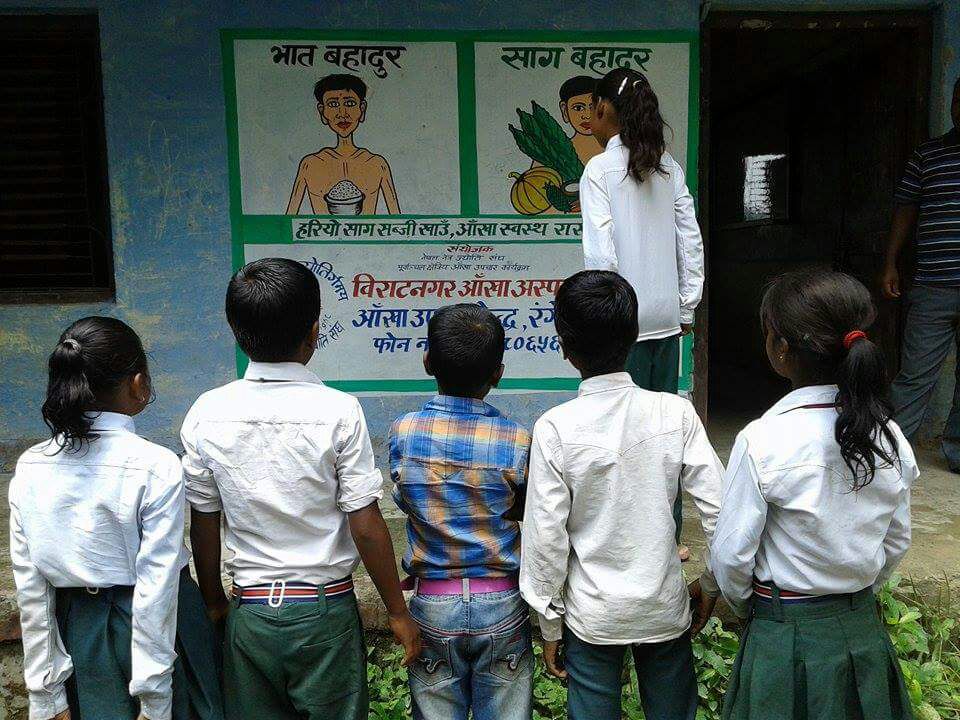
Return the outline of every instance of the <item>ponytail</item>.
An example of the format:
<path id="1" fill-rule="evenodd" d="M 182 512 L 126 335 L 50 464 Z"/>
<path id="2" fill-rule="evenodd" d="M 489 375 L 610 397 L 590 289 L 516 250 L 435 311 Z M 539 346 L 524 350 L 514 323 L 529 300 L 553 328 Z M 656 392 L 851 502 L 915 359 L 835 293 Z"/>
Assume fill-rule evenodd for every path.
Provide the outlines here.
<path id="1" fill-rule="evenodd" d="M 764 294 L 760 310 L 764 330 L 784 340 L 808 380 L 813 384 L 837 384 L 837 417 L 834 434 L 844 462 L 853 475 L 852 488 L 855 492 L 873 481 L 879 461 L 886 466 L 899 465 L 898 442 L 889 424 L 893 413 L 886 396 L 889 384 L 883 355 L 879 347 L 867 338 L 865 331 L 875 319 L 876 311 L 869 292 L 859 281 L 844 273 L 824 271 L 804 271 L 787 274 L 773 281 Z"/>
<path id="2" fill-rule="evenodd" d="M 89 317 L 76 321 L 62 335 L 48 362 L 49 374 L 46 398 L 42 406 L 42 416 L 59 451 L 77 452 L 85 444 L 97 438 L 92 429 L 92 416 L 110 401 L 124 380 L 137 373 L 147 373 L 146 357 L 140 339 L 132 329 L 120 320 L 106 317 Z"/>
<path id="3" fill-rule="evenodd" d="M 837 399 L 839 415 L 835 428 L 835 436 L 846 464 L 854 476 L 853 489 L 857 490 L 871 482 L 875 474 L 877 457 L 890 466 L 899 460 L 897 442 L 888 424 L 892 414 L 890 405 L 882 391 L 888 384 L 885 360 L 880 348 L 861 332 L 855 340 L 843 342 L 844 354 L 836 373 L 836 383 L 839 390 Z M 878 442 L 880 435 L 886 443 Z M 848 333 L 847 338 L 858 333 Z"/>
<path id="4" fill-rule="evenodd" d="M 626 68 L 617 68 L 606 75 L 598 82 L 594 94 L 595 103 L 604 100 L 610 102 L 616 112 L 620 127 L 620 137 L 628 151 L 628 174 L 641 184 L 652 172 L 667 173 L 661 162 L 666 148 L 664 130 L 667 126 L 660 112 L 658 99 L 646 77 L 640 72 Z"/>

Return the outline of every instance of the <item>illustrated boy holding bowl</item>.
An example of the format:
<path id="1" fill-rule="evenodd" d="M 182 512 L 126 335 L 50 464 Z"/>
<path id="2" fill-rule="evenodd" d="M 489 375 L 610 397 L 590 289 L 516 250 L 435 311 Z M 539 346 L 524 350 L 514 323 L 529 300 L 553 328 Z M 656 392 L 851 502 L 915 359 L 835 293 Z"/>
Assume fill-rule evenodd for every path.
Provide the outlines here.
<path id="1" fill-rule="evenodd" d="M 377 206 L 381 194 L 388 214 L 400 214 L 400 209 L 390 167 L 385 158 L 355 144 L 353 136 L 358 127 L 365 119 L 367 86 L 359 77 L 348 74 L 331 74 L 320 79 L 313 87 L 321 122 L 337 134 L 336 147 L 326 147 L 301 159 L 285 214 L 299 214 L 304 195 L 308 195 L 311 211 L 315 214 L 373 215 L 377 213 Z"/>

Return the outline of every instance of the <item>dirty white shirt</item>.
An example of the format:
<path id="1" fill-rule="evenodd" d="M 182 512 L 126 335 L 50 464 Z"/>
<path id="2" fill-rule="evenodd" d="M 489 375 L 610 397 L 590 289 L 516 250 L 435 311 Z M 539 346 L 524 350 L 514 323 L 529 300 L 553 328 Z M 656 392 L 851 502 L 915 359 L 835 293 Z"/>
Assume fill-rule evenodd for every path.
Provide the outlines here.
<path id="1" fill-rule="evenodd" d="M 910 490 L 919 473 L 911 447 L 894 421 L 888 422 L 898 444 L 899 465 L 893 468 L 879 460 L 874 480 L 856 492 L 851 491 L 853 475 L 843 461 L 835 435 L 837 386 L 811 386 L 792 391 L 739 434 L 732 452 L 724 482 L 722 509 L 713 542 L 713 566 L 719 586 L 732 609 L 743 618 L 748 614 L 754 576 L 762 583 L 774 582 L 781 589 L 811 595 L 851 593 L 884 583 L 911 545 Z"/>
<path id="2" fill-rule="evenodd" d="M 679 482 L 695 501 L 708 542 L 712 536 L 720 504 L 722 466 L 691 403 L 677 396 L 646 391 L 636 386 L 626 372 L 593 377 L 582 382 L 577 398 L 547 411 L 534 426 L 522 539 L 520 585 L 522 596 L 537 613 L 545 640 L 560 640 L 564 623 L 576 636 L 591 644 L 612 645 L 661 642 L 681 636 L 691 623 L 689 596 L 677 552 L 673 508 Z M 708 555 L 701 582 L 707 593 L 717 593 Z"/>
<path id="3" fill-rule="evenodd" d="M 703 245 L 692 196 L 686 186 L 683 170 L 668 152 L 660 160 L 667 174 L 653 172 L 640 184 L 627 171 L 628 151 L 617 134 L 608 141 L 605 151 L 588 161 L 580 183 L 580 200 L 583 225 L 582 238 L 586 268 L 618 272 L 629 281 L 638 296 L 640 329 L 638 341 L 664 338 L 680 334 L 680 325 L 693 323 L 695 310 L 701 299 L 704 282 L 704 260 Z"/>
<path id="4" fill-rule="evenodd" d="M 324 385 L 316 375 L 299 363 L 250 363 L 244 378 L 203 394 L 193 405 L 182 424 L 181 437 L 185 452 L 183 464 L 188 502 L 199 512 L 224 512 L 224 544 L 232 554 L 224 564 L 238 586 L 249 586 L 280 580 L 305 582 L 320 585 L 351 575 L 360 559 L 349 529 L 348 514 L 381 499 L 383 479 L 375 461 L 363 413 L 356 398 Z"/>
<path id="5" fill-rule="evenodd" d="M 61 640 L 55 615 L 55 588 L 133 586 L 130 694 L 140 700 L 143 713 L 152 720 L 170 719 L 179 576 L 190 558 L 184 544 L 184 491 L 179 459 L 173 452 L 136 435 L 133 417 L 105 412 L 93 418 L 93 430 L 100 435 L 77 452 L 60 451 L 50 441 L 33 447 L 20 457 L 9 489 L 10 515 L 10 549 L 20 610 L 24 653 L 24 675 L 29 694 L 31 720 L 46 719 L 68 708 L 64 684 L 74 670 Z"/>

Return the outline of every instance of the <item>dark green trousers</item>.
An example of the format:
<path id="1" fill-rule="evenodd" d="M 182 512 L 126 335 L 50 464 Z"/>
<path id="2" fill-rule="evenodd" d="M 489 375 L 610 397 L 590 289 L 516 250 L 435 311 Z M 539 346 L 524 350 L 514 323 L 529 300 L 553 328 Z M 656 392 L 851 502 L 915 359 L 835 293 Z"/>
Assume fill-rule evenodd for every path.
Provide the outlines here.
<path id="1" fill-rule="evenodd" d="M 744 634 L 726 692 L 722 717 L 727 720 L 911 720 L 914 716 L 890 637 L 880 620 L 872 590 L 868 588 L 856 594 L 800 604 L 755 601 L 752 617 Z"/>
<path id="2" fill-rule="evenodd" d="M 226 620 L 224 651 L 224 693 L 226 700 L 226 717 L 233 720 L 366 720 L 368 715 L 368 696 L 366 678 L 366 653 L 356 599 L 353 592 L 328 599 L 322 596 L 314 603 L 283 604 L 278 608 L 257 604 L 238 604 L 235 599 Z"/>
<path id="3" fill-rule="evenodd" d="M 627 360 L 627 370 L 636 385 L 646 390 L 676 394 L 678 390 L 680 353 L 680 336 L 673 336 L 668 338 L 638 342 L 632 348 Z M 677 499 L 674 504 L 673 513 L 676 528 L 675 533 L 675 540 L 679 545 L 682 527 L 682 494 L 678 487 Z"/>
<path id="4" fill-rule="evenodd" d="M 72 720 L 130 720 L 140 713 L 140 703 L 128 693 L 131 671 L 131 608 L 133 587 L 104 588 L 95 594 L 76 588 L 57 590 L 56 615 L 62 641 L 74 664 L 74 673 L 66 685 Z M 199 589 L 185 568 L 181 575 L 178 602 L 176 650 L 172 681 L 173 700 L 172 714 L 173 720 L 223 720 L 223 711 L 219 674 L 220 662 L 211 625 L 207 617 Z"/>
<path id="5" fill-rule="evenodd" d="M 698 690 L 690 636 L 688 632 L 673 640 L 657 643 L 638 644 L 630 646 L 634 659 L 641 703 L 646 720 L 695 720 L 698 702 Z M 621 716 L 622 667 L 627 647 L 622 645 L 595 645 L 587 643 L 565 628 L 564 633 L 564 661 L 568 676 L 568 720 L 619 720 Z"/>

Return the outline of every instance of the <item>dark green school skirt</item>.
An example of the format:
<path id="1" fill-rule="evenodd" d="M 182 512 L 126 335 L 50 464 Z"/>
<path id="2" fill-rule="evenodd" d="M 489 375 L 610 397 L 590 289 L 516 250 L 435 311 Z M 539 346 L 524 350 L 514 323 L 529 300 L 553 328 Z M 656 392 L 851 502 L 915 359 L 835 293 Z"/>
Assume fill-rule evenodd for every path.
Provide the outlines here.
<path id="1" fill-rule="evenodd" d="M 754 601 L 752 616 L 744 634 L 727 689 L 722 717 L 726 720 L 904 720 L 913 718 L 910 701 L 905 688 L 894 649 L 878 615 L 875 599 L 871 589 L 867 588 L 855 594 L 796 604 Z"/>
<path id="2" fill-rule="evenodd" d="M 139 702 L 128 693 L 131 671 L 131 610 L 133 587 L 116 587 L 99 590 L 95 595 L 82 588 L 57 589 L 56 614 L 62 641 L 73 662 L 75 672 L 66 685 L 72 720 L 134 720 L 140 711 Z M 197 586 L 186 567 L 180 577 L 175 651 L 177 655 L 172 678 L 173 699 L 172 716 L 174 720 L 223 720 L 223 707 L 220 683 L 220 654 Z"/>

